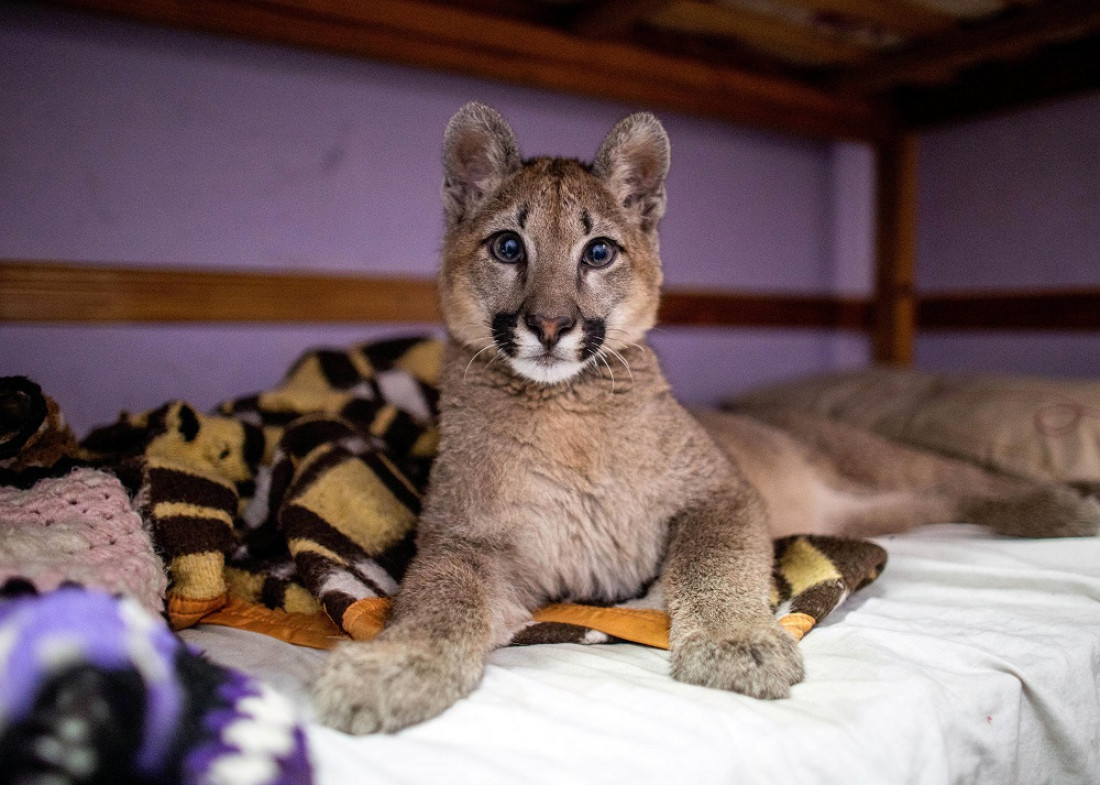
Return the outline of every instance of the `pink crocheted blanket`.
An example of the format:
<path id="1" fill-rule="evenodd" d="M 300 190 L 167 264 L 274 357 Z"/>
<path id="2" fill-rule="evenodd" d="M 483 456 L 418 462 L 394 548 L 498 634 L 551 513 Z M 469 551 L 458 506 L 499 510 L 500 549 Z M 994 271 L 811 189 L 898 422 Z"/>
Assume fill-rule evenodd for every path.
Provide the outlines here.
<path id="1" fill-rule="evenodd" d="M 36 384 L 20 377 L 7 377 L 0 393 L 0 471 L 8 482 L 0 482 L 0 587 L 17 587 L 22 582 L 42 593 L 70 583 L 131 596 L 156 615 L 163 612 L 167 578 L 163 564 L 158 556 L 126 489 L 114 474 L 87 467 L 69 468 L 76 444 L 52 400 L 43 395 Z"/>
<path id="2" fill-rule="evenodd" d="M 155 555 L 149 535 L 143 530 L 141 517 L 132 507 L 126 490 L 114 475 L 90 468 L 79 468 L 64 476 L 41 479 L 29 489 L 0 487 L 0 571 L 0 586 L 12 579 L 24 579 L 41 592 L 51 590 L 64 583 L 73 583 L 129 595 L 139 600 L 143 606 L 158 614 L 162 611 L 167 583 L 166 573 L 160 559 Z"/>

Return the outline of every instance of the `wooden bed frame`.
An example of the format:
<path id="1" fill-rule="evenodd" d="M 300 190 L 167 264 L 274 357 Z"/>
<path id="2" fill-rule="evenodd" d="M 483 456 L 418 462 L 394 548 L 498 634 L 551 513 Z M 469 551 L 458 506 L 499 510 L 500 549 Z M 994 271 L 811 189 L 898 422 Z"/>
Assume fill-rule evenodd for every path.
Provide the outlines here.
<path id="1" fill-rule="evenodd" d="M 505 0 L 68 0 L 52 3 L 110 15 L 460 73 L 710 117 L 754 127 L 817 138 L 858 140 L 872 145 L 876 155 L 876 261 L 874 294 L 869 298 L 751 294 L 673 289 L 665 294 L 660 317 L 663 324 L 751 327 L 796 327 L 871 332 L 875 363 L 909 365 L 917 330 L 1100 330 L 1100 287 L 1071 290 L 918 294 L 914 285 L 919 129 L 1100 86 L 1100 4 L 1092 0 L 1006 0 L 1005 12 L 977 22 L 939 19 L 899 0 L 776 0 L 781 4 L 870 18 L 910 33 L 909 42 L 854 58 L 848 49 L 823 47 L 824 33 L 754 26 L 699 2 L 570 0 L 526 4 Z M 213 272 L 76 264 L 43 260 L 0 260 L 0 322 L 437 322 L 434 283 L 424 279 Z M 800 48 L 801 68 L 790 60 L 732 57 L 708 36 L 655 38 L 648 21 L 672 13 L 699 17 L 736 38 L 759 36 Z M 811 57 L 826 58 L 813 69 L 804 62 Z"/>

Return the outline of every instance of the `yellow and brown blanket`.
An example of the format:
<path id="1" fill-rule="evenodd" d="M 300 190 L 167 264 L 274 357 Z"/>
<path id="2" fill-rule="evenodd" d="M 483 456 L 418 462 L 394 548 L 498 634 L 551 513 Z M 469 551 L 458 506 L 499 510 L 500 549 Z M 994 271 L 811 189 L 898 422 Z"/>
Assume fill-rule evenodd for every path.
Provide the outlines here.
<path id="1" fill-rule="evenodd" d="M 442 347 L 436 339 L 408 338 L 309 352 L 297 361 L 281 384 L 272 390 L 226 402 L 207 414 L 179 401 L 142 414 L 122 414 L 116 423 L 93 431 L 81 444 L 81 460 L 114 470 L 130 488 L 169 571 L 167 615 L 177 629 L 202 622 L 252 629 L 301 645 L 326 647 L 343 638 L 369 639 L 382 628 L 389 603 L 415 551 L 415 525 L 436 443 L 437 377 Z M 773 602 L 782 624 L 799 638 L 857 589 L 875 578 L 886 562 L 885 551 L 869 541 L 801 536 L 776 541 Z M 655 601 L 650 608 L 643 598 L 611 608 L 561 603 L 542 609 L 512 643 L 632 641 L 667 648 L 668 620 Z"/>

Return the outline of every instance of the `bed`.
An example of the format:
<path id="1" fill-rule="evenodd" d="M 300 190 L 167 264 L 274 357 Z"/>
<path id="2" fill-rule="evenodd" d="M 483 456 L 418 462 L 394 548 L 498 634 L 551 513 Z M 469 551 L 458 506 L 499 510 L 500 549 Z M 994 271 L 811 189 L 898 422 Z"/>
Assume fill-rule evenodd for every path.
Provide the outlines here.
<path id="1" fill-rule="evenodd" d="M 831 611 L 802 640 L 808 675 L 789 700 L 767 703 L 679 684 L 667 677 L 667 652 L 637 643 L 555 643 L 509 647 L 493 653 L 483 686 L 440 718 L 392 736 L 355 739 L 312 722 L 306 687 L 324 652 L 225 624 L 201 624 L 181 631 L 184 642 L 290 699 L 316 782 L 593 782 L 621 779 L 650 782 L 1088 783 L 1100 774 L 1100 538 L 1014 541 L 962 522 L 874 540 L 890 557 L 886 568 Z M 876 364 L 901 368 L 912 362 L 915 334 L 927 330 L 1062 330 L 1092 337 L 1100 327 L 1100 293 L 1095 288 L 927 293 L 913 291 L 918 132 L 936 124 L 1096 86 L 1099 15 L 1093 2 L 995 3 L 973 19 L 908 3 L 778 2 L 789 14 L 765 26 L 737 3 L 617 3 L 391 2 L 366 4 L 299 0 L 260 3 L 214 0 L 191 3 L 80 0 L 59 4 L 165 24 L 453 71 L 679 111 L 815 138 L 859 139 L 875 149 L 877 245 L 873 296 L 769 295 L 724 290 L 672 289 L 663 302 L 662 323 L 688 328 L 751 327 L 807 328 L 872 336 Z M 437 318 L 432 282 L 419 278 L 227 272 L 14 258 L 0 263 L 0 320 L 8 324 L 304 323 L 323 311 L 329 324 L 433 323 Z M 886 13 L 877 25 L 904 29 L 888 41 L 849 35 L 845 46 L 832 44 L 840 20 Z M 1094 406 L 1055 411 L 1055 432 L 1071 421 L 1085 430 L 1097 422 Z M 1093 493 L 1100 477 L 1087 474 L 1067 478 Z M 599 59 L 589 60 L 592 38 L 612 41 Z M 485 54 L 485 41 L 509 40 L 509 51 Z M 775 38 L 794 19 L 811 30 Z"/>
<path id="2" fill-rule="evenodd" d="M 356 740 L 311 723 L 308 733 L 319 782 L 417 783 L 444 780 L 454 782 L 736 782 L 1017 783 L 1094 781 L 1097 765 L 1098 701 L 1100 542 L 1075 540 L 1027 542 L 996 538 L 975 526 L 941 526 L 883 541 L 891 560 L 882 577 L 803 640 L 808 676 L 787 702 L 767 703 L 683 685 L 667 678 L 667 652 L 642 646 L 557 644 L 502 649 L 493 654 L 482 687 L 438 719 L 392 736 Z M 239 667 L 287 691 L 309 713 L 304 683 L 319 669 L 322 652 L 290 646 L 262 635 L 225 628 L 204 628 L 182 634 L 217 660 Z"/>
<path id="3" fill-rule="evenodd" d="M 313 721 L 308 689 L 330 646 L 347 637 L 368 639 L 378 632 L 406 560 L 433 436 L 430 382 L 441 346 L 432 338 L 409 337 L 305 353 L 278 388 L 230 401 L 205 414 L 178 401 L 95 430 L 77 448 L 54 402 L 21 376 L 0 378 L 0 408 L 6 413 L 0 449 L 0 691 L 0 747 L 21 773 L 80 758 L 61 753 L 70 736 L 120 739 L 119 760 L 133 747 L 154 751 L 156 781 L 268 783 L 343 782 L 602 782 L 618 776 L 645 782 L 771 781 L 920 783 L 1091 782 L 1096 772 L 1100 726 L 1100 536 L 1017 540 L 960 522 L 866 540 L 797 536 L 776 540 L 776 617 L 801 643 L 808 671 L 789 699 L 771 702 L 680 683 L 668 678 L 667 621 L 648 597 L 607 607 L 560 604 L 542 609 L 509 646 L 492 653 L 482 686 L 437 718 L 395 734 L 356 739 Z M 823 413 L 908 444 L 1098 495 L 1100 386 L 1095 383 L 936 375 L 882 368 L 798 380 L 735 397 L 729 407 Z M 252 474 L 241 474 L 242 457 L 262 443 L 261 431 L 283 428 L 273 460 Z M 357 353 L 374 376 L 336 385 L 324 372 Z M 189 776 L 177 777 L 171 766 L 182 754 Z M 183 648 L 159 616 L 163 612 L 188 648 Z M 397 526 L 386 546 L 368 543 Z M 16 413 L 36 426 L 13 429 Z M 185 697 L 166 703 L 167 684 Z M 106 761 L 92 770 L 117 775 Z"/>

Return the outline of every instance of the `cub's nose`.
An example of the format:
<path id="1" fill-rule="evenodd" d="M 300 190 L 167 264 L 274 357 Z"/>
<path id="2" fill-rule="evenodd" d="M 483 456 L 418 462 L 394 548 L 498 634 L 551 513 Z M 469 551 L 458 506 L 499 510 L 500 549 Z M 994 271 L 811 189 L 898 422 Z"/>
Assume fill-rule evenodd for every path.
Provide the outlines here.
<path id="1" fill-rule="evenodd" d="M 526 323 L 536 335 L 543 346 L 547 349 L 552 348 L 558 341 L 561 335 L 565 333 L 575 325 L 575 319 L 569 316 L 555 317 L 549 317 L 537 314 L 529 314 L 524 317 Z"/>

